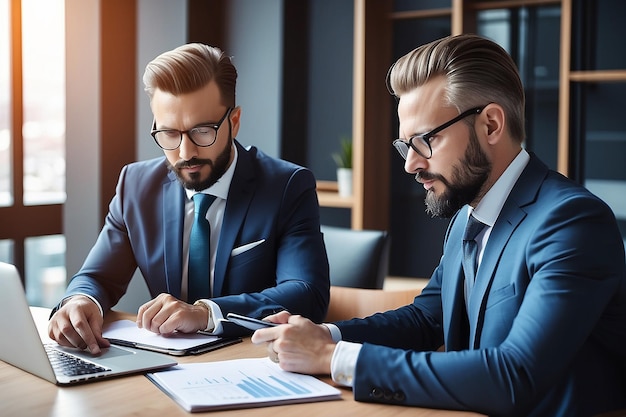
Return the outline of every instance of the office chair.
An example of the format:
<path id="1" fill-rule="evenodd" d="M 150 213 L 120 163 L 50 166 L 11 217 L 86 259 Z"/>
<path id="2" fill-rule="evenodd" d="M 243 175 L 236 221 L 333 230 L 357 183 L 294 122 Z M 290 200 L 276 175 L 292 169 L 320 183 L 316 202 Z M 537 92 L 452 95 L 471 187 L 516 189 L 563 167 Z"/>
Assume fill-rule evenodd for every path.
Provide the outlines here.
<path id="1" fill-rule="evenodd" d="M 388 271 L 390 238 L 388 231 L 370 230 L 356 230 L 322 225 L 321 230 L 324 235 L 324 240 L 326 247 L 330 269 L 330 281 L 332 286 L 377 289 L 382 289 Z"/>
<path id="2" fill-rule="evenodd" d="M 366 289 L 331 286 L 330 291 L 330 303 L 325 321 L 330 322 L 366 317 L 376 313 L 394 309 L 412 303 L 415 297 L 421 293 L 422 288 L 389 290 L 385 289 Z"/>

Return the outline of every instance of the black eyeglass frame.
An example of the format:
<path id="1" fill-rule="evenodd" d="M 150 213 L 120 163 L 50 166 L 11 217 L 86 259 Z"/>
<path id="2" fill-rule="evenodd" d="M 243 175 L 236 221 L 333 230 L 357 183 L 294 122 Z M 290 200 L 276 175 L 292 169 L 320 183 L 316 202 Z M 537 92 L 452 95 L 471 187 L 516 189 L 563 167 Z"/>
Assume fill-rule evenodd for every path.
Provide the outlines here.
<path id="1" fill-rule="evenodd" d="M 175 129 L 156 129 L 156 120 L 153 120 L 153 123 L 151 131 L 151 135 L 158 146 L 164 150 L 174 150 L 179 148 L 182 143 L 183 134 L 186 134 L 193 144 L 199 147 L 210 147 L 216 142 L 219 130 L 222 124 L 229 116 L 234 107 L 228 107 L 221 119 L 215 123 L 207 123 L 198 125 L 184 131 L 180 131 Z M 198 144 L 193 138 L 193 131 L 200 128 L 210 128 L 214 130 L 215 134 L 213 140 L 210 144 Z M 156 136 L 160 132 L 179 132 L 179 138 L 178 145 L 174 147 L 165 147 L 160 144 Z"/>
<path id="2" fill-rule="evenodd" d="M 392 142 L 393 145 L 401 156 L 406 160 L 409 147 L 425 159 L 430 159 L 432 156 L 432 148 L 429 140 L 435 135 L 445 129 L 463 119 L 471 115 L 479 115 L 488 105 L 488 104 L 481 107 L 472 108 L 461 113 L 457 116 L 428 132 L 420 135 L 411 136 L 408 140 L 401 139 L 397 139 Z M 412 143 L 417 139 L 422 140 L 429 150 L 429 154 L 427 156 Z"/>

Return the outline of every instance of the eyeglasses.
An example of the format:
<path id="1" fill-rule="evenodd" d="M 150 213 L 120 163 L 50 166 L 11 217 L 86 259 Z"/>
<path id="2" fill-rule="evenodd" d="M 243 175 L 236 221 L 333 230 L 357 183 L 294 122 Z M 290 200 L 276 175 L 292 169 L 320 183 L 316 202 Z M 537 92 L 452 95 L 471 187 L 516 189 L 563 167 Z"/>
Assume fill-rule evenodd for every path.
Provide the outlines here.
<path id="1" fill-rule="evenodd" d="M 165 150 L 174 150 L 181 146 L 183 134 L 187 134 L 189 138 L 196 146 L 203 147 L 208 147 L 214 144 L 217 138 L 218 131 L 221 125 L 230 113 L 233 107 L 229 107 L 219 121 L 214 124 L 207 124 L 199 125 L 185 131 L 181 131 L 173 129 L 156 129 L 156 119 L 153 123 L 151 134 L 158 146 Z"/>
<path id="2" fill-rule="evenodd" d="M 407 140 L 401 139 L 397 139 L 392 142 L 393 145 L 402 157 L 406 160 L 409 152 L 409 148 L 411 148 L 421 156 L 429 160 L 432 156 L 431 140 L 436 134 L 457 122 L 471 115 L 476 115 L 481 113 L 487 105 L 484 106 L 473 108 L 463 112 L 454 118 L 447 122 L 424 134 L 412 136 Z"/>

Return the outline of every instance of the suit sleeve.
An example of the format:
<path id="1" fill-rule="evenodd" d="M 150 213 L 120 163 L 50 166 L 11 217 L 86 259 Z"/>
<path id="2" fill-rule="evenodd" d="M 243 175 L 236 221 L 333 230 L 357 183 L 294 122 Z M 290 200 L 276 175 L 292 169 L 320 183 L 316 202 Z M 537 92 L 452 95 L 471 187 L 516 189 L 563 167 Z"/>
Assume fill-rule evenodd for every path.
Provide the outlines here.
<path id="1" fill-rule="evenodd" d="M 123 214 L 124 194 L 128 167 L 123 167 L 116 189 L 116 193 L 109 205 L 109 211 L 105 219 L 104 225 L 94 245 L 90 251 L 81 268 L 68 285 L 66 296 L 79 293 L 88 294 L 98 300 L 105 312 L 115 305 L 124 293 L 137 266 L 129 240 L 128 233 Z"/>
<path id="2" fill-rule="evenodd" d="M 520 229 L 519 236 L 513 235 L 510 253 L 505 250 L 497 272 L 510 277 L 511 287 L 486 301 L 486 315 L 491 321 L 488 329 L 505 334 L 501 341 L 477 349 L 452 352 L 422 351 L 441 324 L 438 317 L 428 312 L 434 304 L 431 293 L 418 296 L 412 306 L 373 317 L 368 320 L 380 334 L 376 337 L 365 334 L 358 321 L 341 327 L 342 333 L 350 334 L 355 341 L 368 341 L 360 351 L 355 372 L 354 395 L 357 400 L 449 409 L 470 410 L 492 415 L 527 415 L 541 400 L 545 404 L 574 395 L 594 397 L 593 385 L 601 386 L 595 393 L 604 397 L 621 389 L 618 385 L 603 381 L 602 374 L 610 381 L 616 372 L 608 357 L 623 349 L 625 341 L 623 325 L 624 309 L 611 302 L 621 296 L 623 306 L 624 250 L 613 216 L 607 207 L 588 195 L 566 196 L 548 210 L 538 207 L 542 214 L 535 213 Z M 392 341 L 402 339 L 394 348 L 384 341 L 387 336 Z M 507 314 L 512 314 L 511 323 L 506 323 Z M 406 336 L 394 336 L 402 330 Z"/>

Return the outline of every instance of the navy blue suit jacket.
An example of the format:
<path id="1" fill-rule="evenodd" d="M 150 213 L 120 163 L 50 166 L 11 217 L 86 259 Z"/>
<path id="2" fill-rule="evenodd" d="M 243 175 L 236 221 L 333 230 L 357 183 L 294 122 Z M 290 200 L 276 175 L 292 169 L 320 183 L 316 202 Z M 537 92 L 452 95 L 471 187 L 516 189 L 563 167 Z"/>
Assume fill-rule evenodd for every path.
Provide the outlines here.
<path id="1" fill-rule="evenodd" d="M 244 148 L 237 141 L 238 161 L 228 195 L 215 263 L 213 299 L 225 314 L 232 311 L 259 318 L 284 309 L 319 322 L 325 317 L 329 300 L 329 268 L 319 222 L 319 208 L 314 177 L 309 170 L 288 162 L 269 157 L 254 147 Z M 183 260 L 183 230 L 185 190 L 161 158 L 131 164 L 123 168 L 102 231 L 80 270 L 68 285 L 67 294 L 86 293 L 95 297 L 106 311 L 122 297 L 135 270 L 139 268 L 153 297 L 165 292 L 180 298 Z M 232 249 L 264 239 L 263 244 L 231 257 Z"/>
<path id="2" fill-rule="evenodd" d="M 424 291 L 411 305 L 364 319 L 337 323 L 345 340 L 365 343 L 358 358 L 354 382 L 354 395 L 357 400 L 474 411 L 490 415 L 523 416 L 589 416 L 605 411 L 626 407 L 626 280 L 624 246 L 613 213 L 605 204 L 582 187 L 552 171 L 531 154 L 531 159 L 506 201 L 488 240 L 469 302 L 469 321 L 465 312 L 461 263 L 463 234 L 468 210 L 462 209 L 450 223 L 441 260 Z M 433 351 L 444 344 L 446 352 Z"/>

